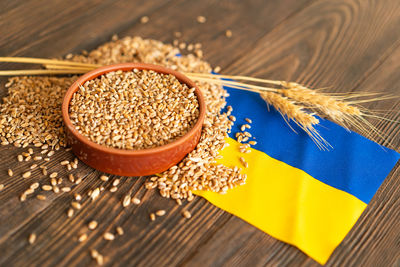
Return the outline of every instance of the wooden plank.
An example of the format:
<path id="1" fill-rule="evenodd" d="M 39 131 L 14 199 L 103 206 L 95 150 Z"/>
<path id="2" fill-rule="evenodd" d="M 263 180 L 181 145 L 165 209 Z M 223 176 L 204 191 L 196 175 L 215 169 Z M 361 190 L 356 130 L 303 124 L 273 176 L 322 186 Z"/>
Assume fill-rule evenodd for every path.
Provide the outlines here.
<path id="1" fill-rule="evenodd" d="M 318 87 L 333 86 L 330 91 L 347 91 L 351 89 L 364 92 L 378 91 L 399 96 L 400 89 L 399 84 L 399 36 L 393 32 L 400 26 L 399 5 L 395 1 L 377 2 L 338 1 L 334 2 L 319 1 L 300 12 L 257 42 L 257 46 L 245 56 L 226 68 L 227 73 L 245 74 L 276 79 L 295 80 Z M 391 266 L 399 263 L 399 254 L 392 249 L 398 246 L 399 212 L 398 208 L 400 172 L 399 163 L 385 181 L 381 188 L 349 235 L 334 253 L 327 266 Z M 214 263 L 232 265 L 314 266 L 318 264 L 291 246 L 269 238 L 233 216 L 211 239 L 181 263 L 186 266 L 210 265 Z M 391 147 L 396 149 L 400 147 L 399 133 L 400 125 L 387 121 L 375 124 L 378 129 L 387 135 L 386 140 L 372 135 L 382 144 L 388 145 L 387 140 L 393 140 Z M 398 121 L 400 117 L 399 109 L 400 101 L 394 101 L 364 104 L 366 107 L 376 110 L 387 109 L 389 119 Z"/>
<path id="2" fill-rule="evenodd" d="M 334 253 L 330 262 L 340 265 L 350 266 L 355 264 L 359 264 L 365 266 L 398 266 L 400 263 L 400 251 L 398 248 L 400 237 L 400 212 L 399 208 L 400 192 L 399 188 L 400 178 L 400 164 L 399 162 L 392 172 L 384 182 L 362 216 L 357 224 Z M 388 57 L 379 67 L 376 71 L 369 75 L 357 88 L 370 92 L 379 91 L 382 87 L 386 93 L 399 96 L 400 88 L 400 48 L 397 48 L 395 52 Z M 399 152 L 400 144 L 400 125 L 397 123 L 392 123 L 388 121 L 383 121 L 376 126 L 383 132 L 387 134 L 386 138 L 392 142 L 391 146 Z M 367 105 L 376 110 L 385 110 L 388 119 L 400 121 L 400 101 L 398 98 L 391 101 L 384 101 Z M 382 144 L 388 145 L 388 141 L 378 136 Z M 376 137 L 373 133 L 370 137 Z"/>
<path id="3" fill-rule="evenodd" d="M 232 216 L 198 198 L 187 206 L 193 213 L 193 217 L 188 223 L 180 214 L 182 208 L 177 208 L 173 202 L 162 198 L 154 191 L 147 192 L 141 187 L 145 178 L 123 178 L 121 189 L 116 193 L 105 192 L 94 204 L 87 205 L 70 221 L 66 219 L 66 210 L 71 199 L 70 194 L 61 194 L 42 202 L 33 200 L 20 203 L 16 197 L 36 179 L 43 181 L 43 177 L 37 177 L 29 181 L 24 180 L 19 176 L 30 164 L 17 164 L 14 157 L 22 151 L 11 147 L 1 147 L 0 165 L 4 173 L 10 165 L 15 171 L 17 177 L 1 179 L 7 185 L 0 197 L 2 210 L 0 218 L 0 249 L 2 253 L 0 265 L 24 265 L 28 263 L 48 266 L 87 265 L 92 262 L 88 254 L 89 247 L 99 249 L 106 257 L 106 263 L 112 263 L 121 265 L 178 264 L 186 254 L 192 254 L 197 246 L 211 237 Z M 25 1 L 23 6 L 17 6 L 0 21 L 1 28 L 8 27 L 5 21 L 13 16 L 21 17 L 9 30 L 14 36 L 5 36 L 0 42 L 4 54 L 34 56 L 54 57 L 84 49 L 90 49 L 110 38 L 113 33 L 147 36 L 157 39 L 172 41 L 172 31 L 182 30 L 185 40 L 193 42 L 216 43 L 205 47 L 210 54 L 206 58 L 217 59 L 214 64 L 226 64 L 226 59 L 240 56 L 242 49 L 252 47 L 252 43 L 311 1 L 298 1 L 286 0 L 278 3 L 265 4 L 261 1 L 252 1 L 245 5 L 242 1 L 229 2 L 225 1 L 219 2 L 175 1 L 164 6 L 160 2 L 156 4 L 129 4 L 131 1 L 92 1 L 93 9 L 84 10 L 84 4 L 59 1 L 52 3 L 48 6 L 38 8 L 38 3 Z M 72 190 L 86 195 L 89 189 L 102 184 L 98 179 L 99 173 L 82 164 L 76 172 L 85 178 L 83 182 Z M 100 222 L 99 230 L 89 236 L 89 240 L 81 245 L 76 239 L 80 231 L 87 231 L 86 226 L 87 222 L 94 218 Z M 124 194 L 129 191 L 143 198 L 143 204 L 137 207 L 133 206 L 123 210 L 119 204 Z M 102 234 L 110 227 L 113 232 L 116 225 L 123 225 L 126 234 L 113 242 L 103 241 Z M 66 178 L 66 170 L 59 165 L 61 159 L 73 157 L 70 152 L 61 151 L 54 159 L 55 163 L 51 164 L 52 171 L 58 171 L 62 177 Z M 148 213 L 163 208 L 169 211 L 168 215 L 150 224 Z M 37 242 L 32 246 L 27 245 L 27 237 L 32 231 L 38 234 Z M 233 26 L 234 38 L 228 40 L 223 34 L 228 25 Z M 200 26 L 195 19 L 199 15 L 207 15 L 208 23 Z M 149 15 L 150 22 L 144 25 L 137 23 L 141 15 Z M 222 45 L 226 46 L 223 52 L 218 48 Z M 35 25 L 33 29 L 26 26 Z"/>

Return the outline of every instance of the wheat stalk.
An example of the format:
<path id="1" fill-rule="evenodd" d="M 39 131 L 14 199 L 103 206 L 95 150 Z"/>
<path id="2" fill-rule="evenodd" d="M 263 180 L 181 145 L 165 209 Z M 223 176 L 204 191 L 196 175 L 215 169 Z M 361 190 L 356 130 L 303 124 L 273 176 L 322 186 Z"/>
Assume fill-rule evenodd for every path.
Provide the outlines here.
<path id="1" fill-rule="evenodd" d="M 289 121 L 291 120 L 307 133 L 320 149 L 325 149 L 330 146 L 317 131 L 314 126 L 320 122 L 314 115 L 324 116 L 348 129 L 353 126 L 364 134 L 372 132 L 377 133 L 380 138 L 384 136 L 364 117 L 371 117 L 385 120 L 385 118 L 357 105 L 361 103 L 395 98 L 391 96 L 377 96 L 379 93 L 354 93 L 350 94 L 336 93 L 327 93 L 316 90 L 310 89 L 297 83 L 257 78 L 244 76 L 220 75 L 201 73 L 184 73 L 185 75 L 194 80 L 203 82 L 212 83 L 236 89 L 257 92 L 270 105 L 274 106 L 290 126 Z M 0 62 L 9 62 L 22 63 L 41 64 L 47 69 L 12 70 L 0 71 L 0 76 L 32 75 L 82 74 L 102 66 L 97 64 L 93 64 L 51 59 L 32 58 L 22 57 L 0 57 Z M 366 99 L 358 99 L 354 100 L 354 98 L 364 98 L 370 97 Z M 256 83 L 263 85 L 251 84 Z"/>

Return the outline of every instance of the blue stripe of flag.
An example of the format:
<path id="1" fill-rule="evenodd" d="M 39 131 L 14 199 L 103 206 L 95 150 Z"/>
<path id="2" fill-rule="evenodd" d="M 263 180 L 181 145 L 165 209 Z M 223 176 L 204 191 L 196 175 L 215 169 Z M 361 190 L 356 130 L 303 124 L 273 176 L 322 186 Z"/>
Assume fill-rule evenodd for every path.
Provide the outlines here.
<path id="1" fill-rule="evenodd" d="M 254 148 L 261 151 L 272 157 L 304 171 L 324 183 L 349 193 L 368 204 L 383 181 L 400 158 L 400 154 L 390 149 L 385 148 L 370 140 L 354 132 L 349 131 L 330 121 L 322 119 L 317 129 L 320 133 L 332 146 L 329 151 L 320 151 L 309 136 L 293 123 L 290 125 L 295 129 L 297 134 L 287 125 L 278 112 L 271 107 L 269 113 L 266 104 L 258 94 L 225 87 L 231 96 L 227 98 L 228 105 L 233 106 L 233 115 L 238 119 L 229 137 L 235 138 L 235 134 L 241 125 L 245 123 L 245 118 L 249 118 L 253 121 L 249 131 L 256 139 L 257 143 Z"/>

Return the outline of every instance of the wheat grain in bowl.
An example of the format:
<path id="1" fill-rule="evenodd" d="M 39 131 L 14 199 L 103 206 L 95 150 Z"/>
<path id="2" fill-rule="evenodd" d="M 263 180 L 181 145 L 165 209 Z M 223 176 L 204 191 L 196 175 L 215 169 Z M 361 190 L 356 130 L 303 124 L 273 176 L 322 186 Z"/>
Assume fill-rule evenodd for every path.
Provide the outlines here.
<path id="1" fill-rule="evenodd" d="M 73 96 L 70 103 L 69 114 L 72 122 L 78 132 L 98 144 L 121 149 L 132 149 L 136 150 L 157 147 L 170 143 L 187 133 L 195 124 L 199 115 L 199 104 L 194 88 L 189 88 L 186 84 L 182 84 L 176 77 L 170 74 L 164 74 L 149 70 L 141 70 L 135 69 L 131 71 L 116 71 L 107 73 L 97 78 L 85 82 Z"/>

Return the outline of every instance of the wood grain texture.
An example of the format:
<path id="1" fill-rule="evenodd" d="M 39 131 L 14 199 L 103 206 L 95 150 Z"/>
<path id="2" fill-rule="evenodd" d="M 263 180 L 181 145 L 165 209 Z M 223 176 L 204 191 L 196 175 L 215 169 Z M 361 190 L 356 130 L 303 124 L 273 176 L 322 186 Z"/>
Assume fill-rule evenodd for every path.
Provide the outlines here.
<path id="1" fill-rule="evenodd" d="M 207 61 L 223 67 L 223 72 L 231 74 L 244 74 L 268 78 L 294 80 L 318 87 L 332 86 L 331 91 L 376 91 L 400 95 L 400 3 L 396 0 L 378 1 L 348 0 L 328 1 L 294 0 L 272 1 L 253 0 L 249 1 L 131 1 L 125 0 L 109 1 L 34 1 L 1 1 L 0 9 L 0 56 L 56 57 L 91 49 L 108 40 L 115 32 L 121 36 L 138 35 L 170 42 L 174 39 L 173 31 L 181 31 L 185 42 L 202 42 Z M 119 191 L 112 193 L 108 191 L 110 185 L 98 179 L 100 173 L 81 163 L 75 173 L 85 180 L 72 190 L 84 195 L 85 207 L 67 221 L 66 212 L 72 199 L 71 193 L 49 194 L 46 202 L 34 199 L 21 203 L 17 197 L 35 181 L 48 182 L 38 171 L 29 180 L 21 178 L 21 173 L 29 167 L 31 162 L 18 163 L 15 156 L 23 150 L 3 145 L 0 149 L 0 183 L 7 185 L 0 195 L 0 266 L 82 266 L 95 265 L 88 252 L 89 248 L 96 248 L 104 255 L 106 266 L 241 266 L 317 266 L 317 263 L 292 246 L 280 242 L 233 216 L 198 198 L 179 207 L 172 201 L 160 197 L 156 191 L 148 191 L 143 188 L 144 178 L 122 177 Z M 399 163 L 386 180 L 353 229 L 334 253 L 326 266 L 387 266 L 400 264 L 400 189 L 400 168 Z M 392 147 L 400 149 L 399 124 L 383 121 L 375 124 L 388 137 L 369 136 L 386 145 L 387 140 L 392 140 Z M 393 121 L 400 118 L 399 100 L 366 104 L 370 108 L 384 110 Z M 68 174 L 59 163 L 62 159 L 73 159 L 71 152 L 60 151 L 48 165 L 51 171 L 58 171 L 63 178 Z M 127 191 L 143 200 L 139 206 L 131 205 L 124 210 L 120 204 Z M 116 226 L 122 226 L 126 234 L 111 242 L 103 239 L 102 234 L 106 231 L 115 232 Z M 106 189 L 94 204 L 86 196 L 89 189 L 105 184 Z M 168 214 L 151 223 L 148 214 L 158 209 L 166 209 Z M 35 245 L 29 246 L 26 239 L 32 231 L 39 235 Z M 95 218 L 99 223 L 97 231 L 89 231 L 86 223 Z M 189 209 L 194 216 L 188 221 L 179 214 L 184 209 Z M 77 236 L 84 232 L 90 233 L 85 243 L 77 243 Z M 0 96 L 6 96 L 5 79 L 0 79 Z M 207 22 L 201 25 L 196 22 L 197 15 L 207 16 Z M 141 24 L 139 18 L 144 15 L 150 16 L 149 24 Z M 233 30 L 233 37 L 229 39 L 223 34 L 227 28 Z M 10 178 L 5 173 L 11 167 L 16 175 Z M 11 64 L 0 64 L 1 68 L 9 68 Z"/>

